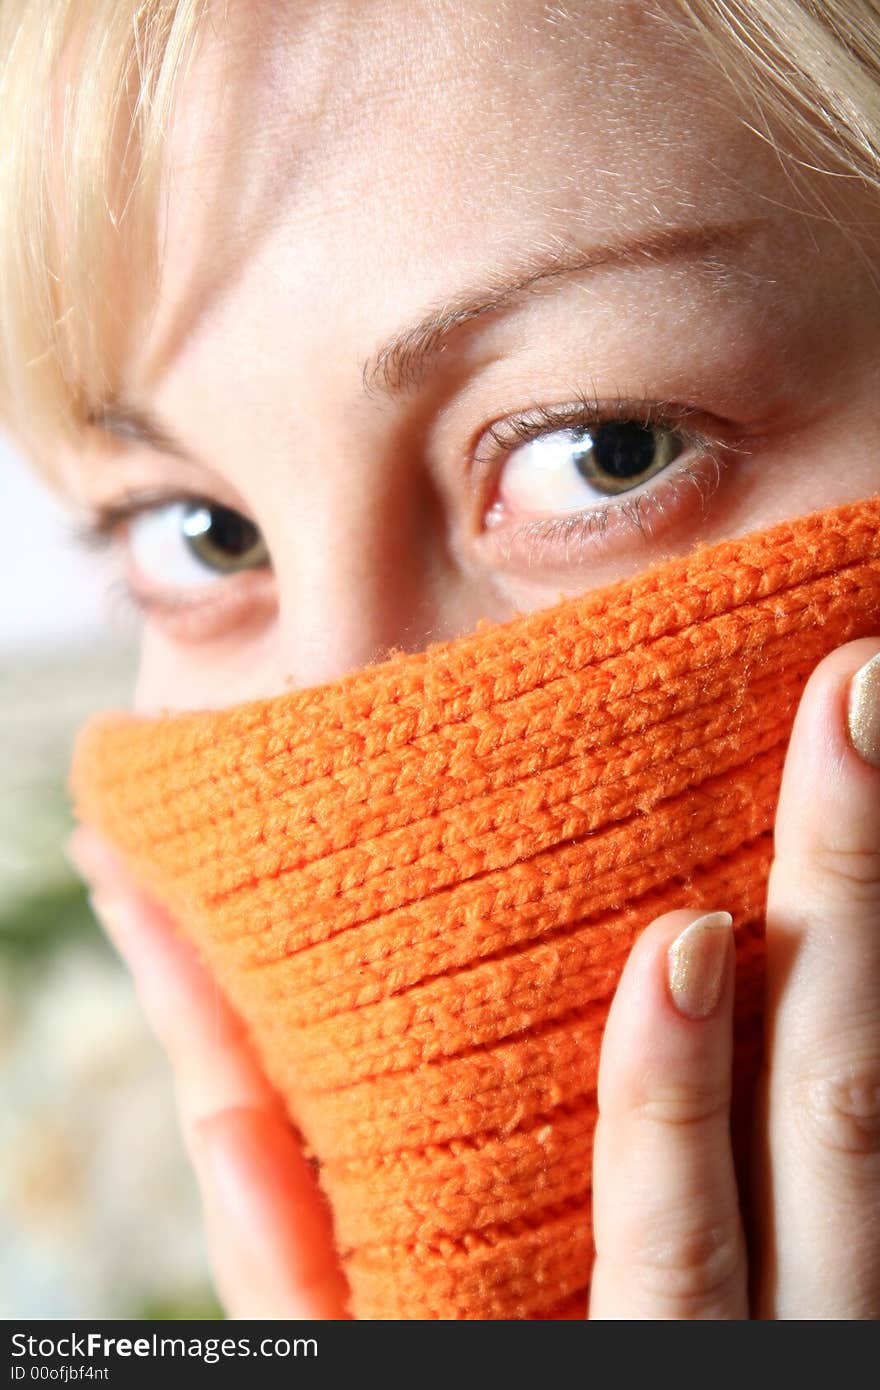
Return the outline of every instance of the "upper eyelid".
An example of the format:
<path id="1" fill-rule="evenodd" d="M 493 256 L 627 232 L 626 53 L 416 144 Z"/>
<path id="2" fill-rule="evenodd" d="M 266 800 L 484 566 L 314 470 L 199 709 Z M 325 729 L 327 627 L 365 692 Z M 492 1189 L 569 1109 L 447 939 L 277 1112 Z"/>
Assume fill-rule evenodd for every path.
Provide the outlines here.
<path id="1" fill-rule="evenodd" d="M 102 503 L 95 506 L 90 515 L 81 525 L 86 538 L 109 538 L 128 520 L 144 512 L 183 502 L 219 505 L 203 493 L 188 492 L 182 489 L 146 489 L 125 494 L 118 502 Z"/>
<path id="2" fill-rule="evenodd" d="M 531 442 L 537 435 L 574 426 L 598 426 L 613 421 L 634 421 L 647 426 L 677 428 L 691 443 L 707 447 L 718 442 L 710 428 L 700 428 L 697 422 L 706 418 L 695 406 L 669 401 L 616 399 L 604 403 L 581 392 L 560 407 L 537 404 L 524 411 L 498 419 L 481 433 L 472 453 L 474 464 L 487 466 L 497 460 L 497 455 L 511 452 L 520 444 Z M 486 438 L 492 441 L 495 449 L 484 452 L 481 446 Z M 720 420 L 716 423 L 720 429 L 726 423 Z"/>
<path id="3" fill-rule="evenodd" d="M 103 550 L 117 542 L 121 530 L 125 523 L 147 512 L 182 503 L 226 508 L 237 512 L 244 517 L 263 534 L 256 520 L 243 510 L 208 495 L 203 491 L 188 491 L 184 489 L 158 488 L 130 492 L 117 502 L 96 505 L 91 514 L 72 526 L 72 536 L 75 543 L 89 550 Z"/>

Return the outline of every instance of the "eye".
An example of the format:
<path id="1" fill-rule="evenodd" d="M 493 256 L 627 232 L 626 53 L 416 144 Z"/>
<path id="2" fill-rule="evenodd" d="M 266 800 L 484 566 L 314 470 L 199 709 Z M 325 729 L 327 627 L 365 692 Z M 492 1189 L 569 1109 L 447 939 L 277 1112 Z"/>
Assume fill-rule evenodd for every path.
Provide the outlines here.
<path id="1" fill-rule="evenodd" d="M 581 392 L 565 405 L 533 405 L 526 413 L 501 419 L 483 431 L 471 453 L 474 506 L 471 537 L 481 564 L 534 579 L 541 570 L 554 577 L 578 574 L 596 561 L 624 565 L 633 563 L 633 556 L 674 531 L 680 537 L 688 526 L 696 535 L 738 454 L 750 452 L 750 439 L 736 421 L 712 414 L 695 405 L 665 400 L 615 398 L 604 402 Z"/>
<path id="2" fill-rule="evenodd" d="M 498 475 L 496 498 L 492 511 L 494 517 L 507 513 L 550 515 L 584 509 L 600 499 L 630 492 L 662 472 L 684 452 L 689 442 L 673 428 L 632 418 L 545 430 L 515 447 L 503 445 L 508 455 Z"/>
<path id="3" fill-rule="evenodd" d="M 269 566 L 270 560 L 265 541 L 255 524 L 238 511 L 206 500 L 182 499 L 130 512 L 126 529 L 130 560 L 139 574 L 151 584 L 162 589 L 183 589 L 204 586 L 214 578 Z"/>

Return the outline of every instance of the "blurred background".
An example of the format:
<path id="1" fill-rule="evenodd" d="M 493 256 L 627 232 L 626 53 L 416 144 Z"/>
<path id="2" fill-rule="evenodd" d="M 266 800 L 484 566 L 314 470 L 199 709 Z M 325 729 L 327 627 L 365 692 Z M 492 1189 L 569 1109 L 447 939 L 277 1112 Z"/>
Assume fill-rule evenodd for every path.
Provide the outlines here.
<path id="1" fill-rule="evenodd" d="M 134 625 L 121 621 L 114 599 L 111 561 L 82 548 L 62 507 L 0 437 L 0 476 L 5 504 L 0 512 L 4 602 L 0 615 L 0 1123 L 0 1318 L 166 1318 L 219 1316 L 210 1287 L 200 1227 L 198 1198 L 176 1131 L 169 1072 L 139 1013 L 126 973 L 91 917 L 84 890 L 64 860 L 62 848 L 71 826 L 65 779 L 75 730 L 93 710 L 128 704 L 134 674 Z"/>

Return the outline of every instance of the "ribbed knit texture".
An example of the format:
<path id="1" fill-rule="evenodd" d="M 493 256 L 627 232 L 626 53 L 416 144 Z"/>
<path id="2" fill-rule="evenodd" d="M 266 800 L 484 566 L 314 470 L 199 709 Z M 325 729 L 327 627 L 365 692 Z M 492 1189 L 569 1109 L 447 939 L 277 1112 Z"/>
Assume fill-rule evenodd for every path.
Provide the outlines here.
<path id="1" fill-rule="evenodd" d="M 353 673 L 338 681 L 225 710 L 151 720 L 124 714 L 100 715 L 80 733 L 71 776 L 77 811 L 113 840 L 141 883 L 169 908 L 246 1022 L 263 1065 L 319 1162 L 358 1318 L 508 1319 L 582 1315 L 591 1263 L 590 1178 L 598 1051 L 609 1002 L 634 937 L 671 907 L 726 908 L 734 915 L 738 948 L 736 1088 L 742 1110 L 759 1060 L 763 918 L 775 808 L 786 743 L 805 679 L 821 657 L 849 638 L 880 631 L 880 499 L 873 497 L 693 552 L 602 590 Z"/>

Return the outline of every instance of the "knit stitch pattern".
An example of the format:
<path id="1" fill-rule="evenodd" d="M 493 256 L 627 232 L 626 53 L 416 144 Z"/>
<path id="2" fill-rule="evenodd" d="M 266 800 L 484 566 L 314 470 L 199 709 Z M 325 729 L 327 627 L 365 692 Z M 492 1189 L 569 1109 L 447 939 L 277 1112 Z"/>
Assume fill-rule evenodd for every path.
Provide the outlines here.
<path id="1" fill-rule="evenodd" d="M 635 936 L 671 908 L 728 909 L 734 916 L 738 958 L 735 1105 L 740 1131 L 760 1057 L 763 921 L 775 810 L 786 745 L 804 682 L 818 661 L 842 642 L 880 630 L 880 498 L 869 498 L 696 550 L 610 586 L 360 670 L 331 683 L 223 710 L 145 718 L 119 712 L 97 716 L 78 735 L 70 781 L 78 814 L 112 840 L 140 883 L 171 911 L 245 1022 L 262 1063 L 319 1166 L 357 1318 L 512 1319 L 583 1316 L 591 1265 L 590 1180 L 598 1053 L 610 999 Z"/>

